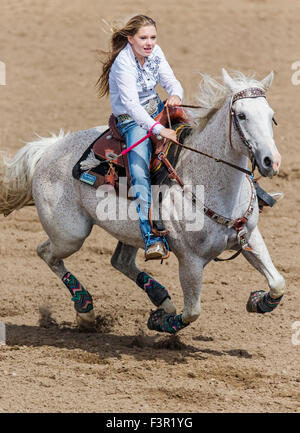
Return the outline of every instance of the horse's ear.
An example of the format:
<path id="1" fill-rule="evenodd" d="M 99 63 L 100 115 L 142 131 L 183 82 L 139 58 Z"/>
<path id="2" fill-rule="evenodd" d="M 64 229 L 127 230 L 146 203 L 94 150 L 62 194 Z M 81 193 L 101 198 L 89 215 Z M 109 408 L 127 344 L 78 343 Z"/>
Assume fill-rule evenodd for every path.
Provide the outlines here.
<path id="1" fill-rule="evenodd" d="M 274 76 L 273 70 L 272 72 L 261 81 L 261 83 L 264 89 L 267 91 L 270 87 L 272 83 Z"/>
<path id="2" fill-rule="evenodd" d="M 233 79 L 232 79 L 228 73 L 225 68 L 222 68 L 222 72 L 224 84 L 228 86 L 230 90 L 234 91 L 235 88 L 235 84 Z"/>

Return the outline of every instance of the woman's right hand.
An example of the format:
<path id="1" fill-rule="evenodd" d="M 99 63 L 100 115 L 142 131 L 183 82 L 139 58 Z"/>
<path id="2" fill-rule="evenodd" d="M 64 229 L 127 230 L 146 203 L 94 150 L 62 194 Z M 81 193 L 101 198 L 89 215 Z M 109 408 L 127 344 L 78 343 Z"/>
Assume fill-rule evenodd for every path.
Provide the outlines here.
<path id="1" fill-rule="evenodd" d="M 164 138 L 165 138 L 169 139 L 173 141 L 177 141 L 177 137 L 176 132 L 172 129 L 167 128 L 163 128 L 160 132 L 159 135 L 160 135 Z"/>

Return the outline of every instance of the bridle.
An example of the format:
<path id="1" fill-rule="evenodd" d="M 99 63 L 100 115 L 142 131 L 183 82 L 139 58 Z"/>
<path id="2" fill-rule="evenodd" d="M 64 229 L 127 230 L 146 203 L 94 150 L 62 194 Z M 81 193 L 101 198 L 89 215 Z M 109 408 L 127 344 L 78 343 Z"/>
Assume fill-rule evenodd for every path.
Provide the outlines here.
<path id="1" fill-rule="evenodd" d="M 246 138 L 243 132 L 241 127 L 234 109 L 233 104 L 238 100 L 248 98 L 255 98 L 262 97 L 266 98 L 265 92 L 262 88 L 253 87 L 252 88 L 248 88 L 237 93 L 233 95 L 230 101 L 229 114 L 229 140 L 231 147 L 232 145 L 231 133 L 232 127 L 232 119 L 233 119 L 235 126 L 240 138 L 249 151 L 250 158 L 252 165 L 252 173 L 254 172 L 256 164 L 255 156 L 254 153 L 253 148 L 249 142 Z M 273 116 L 273 120 L 276 125 L 277 124 Z"/>
<path id="2" fill-rule="evenodd" d="M 239 122 L 233 106 L 235 102 L 241 99 L 250 98 L 255 98 L 262 97 L 266 98 L 265 92 L 263 89 L 256 87 L 251 87 L 236 93 L 231 97 L 229 107 L 229 131 L 228 133 L 229 141 L 232 148 L 232 123 L 234 122 L 235 127 L 238 133 L 240 138 L 249 151 L 251 163 L 252 163 L 252 170 L 250 171 L 236 165 L 215 157 L 206 153 L 190 147 L 177 143 L 176 144 L 180 145 L 185 148 L 192 151 L 203 155 L 213 159 L 217 162 L 221 162 L 249 175 L 253 175 L 256 164 L 254 152 L 252 146 L 246 138 L 243 132 Z M 183 104 L 177 107 L 195 108 L 193 109 L 205 108 L 201 106 L 189 105 L 185 105 Z M 168 106 L 166 104 L 166 108 L 169 121 L 169 125 L 171 126 Z M 276 126 L 278 124 L 273 116 L 273 121 Z"/>

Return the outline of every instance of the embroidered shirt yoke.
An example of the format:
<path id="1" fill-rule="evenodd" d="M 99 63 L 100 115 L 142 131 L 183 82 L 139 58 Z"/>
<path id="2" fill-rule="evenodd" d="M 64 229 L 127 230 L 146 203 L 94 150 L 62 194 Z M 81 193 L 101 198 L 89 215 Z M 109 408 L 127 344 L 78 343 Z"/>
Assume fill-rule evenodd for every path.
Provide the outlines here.
<path id="1" fill-rule="evenodd" d="M 143 107 L 142 104 L 157 96 L 155 88 L 159 82 L 170 96 L 177 95 L 183 100 L 183 89 L 179 82 L 176 78 L 161 49 L 157 44 L 151 54 L 145 58 L 143 67 L 136 58 L 129 42 L 126 47 L 122 50 L 116 58 L 110 70 L 109 79 L 110 97 L 113 115 L 117 116 L 124 114 L 129 114 L 136 123 L 147 131 L 153 126 L 155 122 Z M 153 129 L 154 134 L 158 134 L 163 127 L 162 125 L 156 125 Z"/>

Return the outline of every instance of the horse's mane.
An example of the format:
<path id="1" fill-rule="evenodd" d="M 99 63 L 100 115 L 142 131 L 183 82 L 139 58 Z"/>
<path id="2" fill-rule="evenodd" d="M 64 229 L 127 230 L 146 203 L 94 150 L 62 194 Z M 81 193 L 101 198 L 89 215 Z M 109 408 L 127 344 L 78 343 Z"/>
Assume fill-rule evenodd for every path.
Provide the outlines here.
<path id="1" fill-rule="evenodd" d="M 197 100 L 197 104 L 204 108 L 198 109 L 193 115 L 194 119 L 199 125 L 201 130 L 204 129 L 207 123 L 210 119 L 221 107 L 224 103 L 226 99 L 234 93 L 249 87 L 258 87 L 263 89 L 262 83 L 254 78 L 254 74 L 251 76 L 246 76 L 242 73 L 238 71 L 232 71 L 231 77 L 236 85 L 234 92 L 229 86 L 207 74 L 201 74 L 202 80 L 199 85 L 199 93 L 196 98 Z"/>

